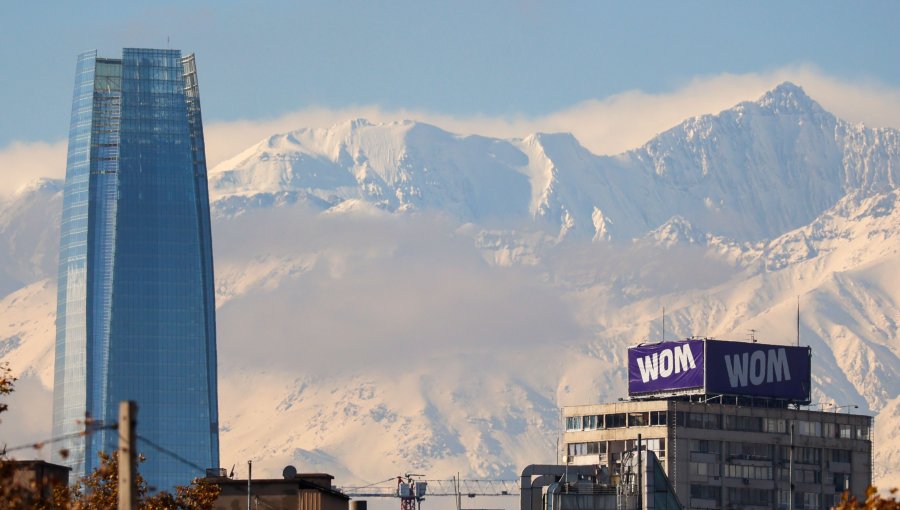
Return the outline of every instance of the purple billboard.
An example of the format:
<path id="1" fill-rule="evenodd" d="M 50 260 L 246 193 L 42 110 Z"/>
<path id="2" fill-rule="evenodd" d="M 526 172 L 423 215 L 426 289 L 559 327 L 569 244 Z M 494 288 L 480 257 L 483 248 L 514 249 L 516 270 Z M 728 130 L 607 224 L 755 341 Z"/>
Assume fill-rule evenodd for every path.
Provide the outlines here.
<path id="1" fill-rule="evenodd" d="M 809 401 L 811 386 L 811 352 L 809 347 L 805 347 L 708 340 L 706 344 L 706 393 L 716 393 L 777 398 L 792 400 Z"/>
<path id="2" fill-rule="evenodd" d="M 704 348 L 702 340 L 688 340 L 676 342 L 665 342 L 635 346 L 628 349 L 629 376 L 628 391 L 630 395 L 698 389 L 702 390 L 704 383 Z"/>
<path id="3" fill-rule="evenodd" d="M 679 394 L 717 394 L 764 397 L 809 402 L 811 386 L 811 351 L 809 347 L 805 347 L 700 339 L 634 346 L 628 349 L 629 378 L 628 385 L 628 395 Z"/>

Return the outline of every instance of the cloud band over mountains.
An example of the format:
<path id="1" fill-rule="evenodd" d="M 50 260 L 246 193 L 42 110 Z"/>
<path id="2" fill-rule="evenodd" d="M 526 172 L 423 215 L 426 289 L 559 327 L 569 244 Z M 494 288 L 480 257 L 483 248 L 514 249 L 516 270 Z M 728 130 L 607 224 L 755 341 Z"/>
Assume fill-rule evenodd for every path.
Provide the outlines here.
<path id="1" fill-rule="evenodd" d="M 851 82 L 829 76 L 812 66 L 801 65 L 764 72 L 697 77 L 668 93 L 654 94 L 634 90 L 579 103 L 551 114 L 535 117 L 512 114 L 502 116 L 460 115 L 404 109 L 385 109 L 375 105 L 349 106 L 335 109 L 311 107 L 272 118 L 207 123 L 205 127 L 207 154 L 210 168 L 266 136 L 305 127 L 326 127 L 357 117 L 379 122 L 407 119 L 425 122 L 459 134 L 476 134 L 501 138 L 521 138 L 535 132 L 570 132 L 587 148 L 596 154 L 615 154 L 640 146 L 655 135 L 692 116 L 717 113 L 742 101 L 759 96 L 779 83 L 789 80 L 803 87 L 807 93 L 827 110 L 850 122 L 860 122 L 872 127 L 900 127 L 900 90 L 867 79 Z M 37 178 L 60 178 L 64 177 L 66 140 L 14 142 L 0 149 L 0 197 L 7 197 Z"/>

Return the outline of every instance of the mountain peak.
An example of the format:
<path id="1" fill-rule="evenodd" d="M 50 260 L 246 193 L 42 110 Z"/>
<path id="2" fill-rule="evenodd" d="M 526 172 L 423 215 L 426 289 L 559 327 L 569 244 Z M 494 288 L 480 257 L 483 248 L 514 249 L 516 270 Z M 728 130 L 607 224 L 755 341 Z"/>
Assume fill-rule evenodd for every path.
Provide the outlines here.
<path id="1" fill-rule="evenodd" d="M 56 179 L 45 177 L 40 177 L 27 182 L 15 191 L 14 196 L 19 197 L 45 191 L 51 193 L 55 193 L 62 190 L 64 186 L 64 181 L 61 179 Z"/>
<path id="2" fill-rule="evenodd" d="M 791 82 L 784 82 L 764 94 L 757 102 L 759 106 L 774 113 L 781 114 L 793 114 L 815 112 L 820 112 L 824 111 L 819 104 L 809 97 L 801 87 Z"/>
<path id="3" fill-rule="evenodd" d="M 357 129 L 369 127 L 374 126 L 371 122 L 364 118 L 360 118 L 348 119 L 344 124 L 352 131 Z"/>

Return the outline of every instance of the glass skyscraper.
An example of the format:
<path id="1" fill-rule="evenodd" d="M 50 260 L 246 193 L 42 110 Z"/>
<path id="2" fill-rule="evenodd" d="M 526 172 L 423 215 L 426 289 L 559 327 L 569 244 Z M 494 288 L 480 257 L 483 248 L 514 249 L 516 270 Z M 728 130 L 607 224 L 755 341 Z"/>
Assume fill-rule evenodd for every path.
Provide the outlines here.
<path id="1" fill-rule="evenodd" d="M 90 473 L 98 464 L 97 451 L 115 452 L 119 433 L 108 426 L 118 421 L 118 402 L 131 399 L 138 403 L 137 425 L 138 449 L 147 459 L 138 468 L 152 488 L 166 491 L 204 474 L 202 468 L 219 466 L 214 285 L 205 153 L 194 55 L 182 57 L 179 50 L 124 49 L 121 58 L 100 58 L 95 51 L 78 56 L 69 138 L 60 245 L 53 417 L 54 437 L 88 431 L 54 448 L 55 461 L 73 467 L 73 477 Z"/>

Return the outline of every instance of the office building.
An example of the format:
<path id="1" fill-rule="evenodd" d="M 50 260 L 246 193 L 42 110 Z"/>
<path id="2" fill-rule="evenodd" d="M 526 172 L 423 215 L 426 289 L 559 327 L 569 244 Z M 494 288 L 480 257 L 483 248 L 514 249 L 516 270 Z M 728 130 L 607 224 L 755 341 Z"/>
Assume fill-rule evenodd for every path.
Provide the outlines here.
<path id="1" fill-rule="evenodd" d="M 100 58 L 95 51 L 80 55 L 77 61 L 68 150 L 60 245 L 53 420 L 54 437 L 89 432 L 54 447 L 54 460 L 72 468 L 74 479 L 96 468 L 98 451 L 114 452 L 117 442 L 116 424 L 119 400 L 134 400 L 138 403 L 137 423 L 138 447 L 147 459 L 138 468 L 153 489 L 168 490 L 204 474 L 202 468 L 218 466 L 218 435 L 215 314 L 212 255 L 205 156 L 196 69 L 193 55 L 182 57 L 179 50 L 124 49 L 120 58 Z"/>
<path id="2" fill-rule="evenodd" d="M 657 455 L 684 508 L 723 509 L 829 509 L 845 490 L 862 498 L 871 482 L 873 461 L 872 417 L 850 413 L 855 406 L 831 406 L 822 411 L 809 408 L 811 354 L 808 348 L 708 340 L 692 340 L 639 346 L 629 350 L 629 399 L 616 403 L 564 407 L 566 461 L 574 465 L 598 464 L 608 466 L 612 474 L 620 473 L 623 455 L 635 448 L 638 434 L 642 436 L 643 446 Z"/>

